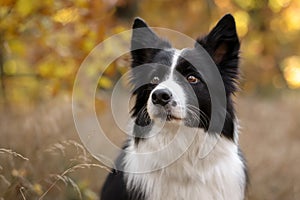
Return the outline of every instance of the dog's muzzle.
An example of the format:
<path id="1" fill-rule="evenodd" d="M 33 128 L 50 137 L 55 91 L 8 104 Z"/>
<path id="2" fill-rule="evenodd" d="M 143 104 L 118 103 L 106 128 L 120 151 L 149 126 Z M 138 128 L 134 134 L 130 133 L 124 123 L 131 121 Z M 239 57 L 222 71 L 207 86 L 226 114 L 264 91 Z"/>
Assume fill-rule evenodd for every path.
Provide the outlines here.
<path id="1" fill-rule="evenodd" d="M 162 88 L 164 89 L 158 89 L 153 92 L 151 98 L 151 100 L 153 104 L 156 108 L 156 117 L 164 118 L 168 121 L 172 120 L 173 119 L 180 119 L 179 117 L 175 117 L 177 116 L 173 114 L 174 110 L 177 105 L 177 103 L 172 95 L 172 92 L 166 88 Z"/>

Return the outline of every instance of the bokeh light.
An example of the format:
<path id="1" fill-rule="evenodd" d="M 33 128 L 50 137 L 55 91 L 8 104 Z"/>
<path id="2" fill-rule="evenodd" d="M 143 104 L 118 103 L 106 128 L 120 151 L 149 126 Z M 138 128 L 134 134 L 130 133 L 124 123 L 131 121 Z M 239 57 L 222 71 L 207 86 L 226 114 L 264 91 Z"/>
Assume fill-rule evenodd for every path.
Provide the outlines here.
<path id="1" fill-rule="evenodd" d="M 234 18 L 235 16 L 237 30 L 240 37 L 242 37 L 246 35 L 248 31 L 249 17 L 248 13 L 244 11 L 238 11 L 234 13 Z"/>
<path id="2" fill-rule="evenodd" d="M 283 61 L 282 66 L 284 70 L 284 76 L 287 82 L 289 87 L 293 89 L 300 88 L 300 56 L 292 56 L 287 58 Z"/>

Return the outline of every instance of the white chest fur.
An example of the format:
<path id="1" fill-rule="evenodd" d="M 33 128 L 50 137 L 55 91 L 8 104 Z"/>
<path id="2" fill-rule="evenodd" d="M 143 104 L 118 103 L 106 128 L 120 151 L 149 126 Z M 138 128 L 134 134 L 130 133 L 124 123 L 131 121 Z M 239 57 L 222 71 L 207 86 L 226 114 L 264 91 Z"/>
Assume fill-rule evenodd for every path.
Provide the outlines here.
<path id="1" fill-rule="evenodd" d="M 233 142 L 221 137 L 218 137 L 201 132 L 196 137 L 187 151 L 182 156 L 169 166 L 152 172 L 136 174 L 134 173 L 125 173 L 125 177 L 127 181 L 127 188 L 132 189 L 136 187 L 145 192 L 146 200 L 237 200 L 242 200 L 244 196 L 245 180 L 244 165 L 239 156 L 237 145 Z M 171 134 L 166 130 L 162 130 L 158 135 L 143 141 L 136 147 L 133 142 L 129 144 L 127 150 L 142 153 L 153 151 L 155 148 L 160 149 L 163 145 L 167 145 L 172 139 Z M 138 168 L 142 169 L 159 162 L 165 158 L 153 157 L 149 156 L 147 159 L 139 160 L 133 157 L 133 154 L 127 154 L 124 159 L 125 171 L 133 171 Z M 183 131 L 187 134 L 193 130 L 186 127 Z M 207 154 L 202 152 L 206 149 Z M 180 149 L 181 144 L 177 145 Z"/>

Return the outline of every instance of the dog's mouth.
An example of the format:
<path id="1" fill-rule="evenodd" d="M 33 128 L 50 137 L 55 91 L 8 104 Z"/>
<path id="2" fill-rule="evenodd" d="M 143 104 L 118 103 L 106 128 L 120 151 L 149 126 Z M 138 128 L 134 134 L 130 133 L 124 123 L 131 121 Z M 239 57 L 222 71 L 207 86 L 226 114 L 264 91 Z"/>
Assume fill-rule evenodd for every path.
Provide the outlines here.
<path id="1" fill-rule="evenodd" d="M 166 121 L 171 121 L 173 120 L 178 121 L 183 119 L 179 117 L 177 117 L 175 116 L 170 113 L 166 115 Z"/>
<path id="2" fill-rule="evenodd" d="M 156 119 L 157 118 L 164 119 L 164 120 L 169 121 L 179 121 L 184 119 L 179 116 L 175 115 L 172 111 L 172 109 L 171 109 L 167 106 L 165 107 L 159 107 L 161 108 L 157 109 L 157 113 L 154 115 Z"/>

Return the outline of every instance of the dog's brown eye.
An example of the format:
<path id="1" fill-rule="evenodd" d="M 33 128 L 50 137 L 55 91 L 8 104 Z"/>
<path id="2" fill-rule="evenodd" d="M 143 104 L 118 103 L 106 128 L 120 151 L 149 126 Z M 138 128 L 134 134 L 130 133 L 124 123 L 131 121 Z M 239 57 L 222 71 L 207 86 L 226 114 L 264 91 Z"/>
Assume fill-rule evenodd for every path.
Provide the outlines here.
<path id="1" fill-rule="evenodd" d="M 195 77 L 191 75 L 187 77 L 188 82 L 191 83 L 196 83 L 200 80 Z"/>
<path id="2" fill-rule="evenodd" d="M 159 82 L 159 77 L 155 76 L 152 80 L 151 83 L 154 84 L 158 84 Z"/>

